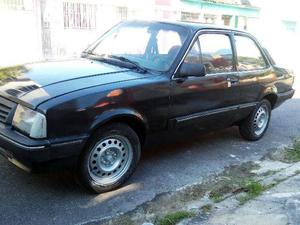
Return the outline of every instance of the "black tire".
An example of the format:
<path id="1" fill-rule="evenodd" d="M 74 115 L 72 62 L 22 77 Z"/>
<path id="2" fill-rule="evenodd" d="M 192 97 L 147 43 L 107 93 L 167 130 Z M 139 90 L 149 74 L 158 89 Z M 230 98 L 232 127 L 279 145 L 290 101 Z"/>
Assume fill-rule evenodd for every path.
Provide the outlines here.
<path id="1" fill-rule="evenodd" d="M 81 155 L 78 162 L 77 171 L 77 179 L 82 186 L 95 193 L 101 193 L 113 190 L 117 188 L 127 180 L 136 168 L 140 158 L 141 149 L 140 142 L 138 136 L 132 128 L 125 124 L 121 123 L 112 123 L 99 128 L 91 138 L 85 149 Z M 120 178 L 112 183 L 106 183 L 100 182 L 104 180 L 102 176 L 99 180 L 90 170 L 94 170 L 90 167 L 91 157 L 96 157 L 90 155 L 95 152 L 95 147 L 99 152 L 98 144 L 111 139 L 107 139 L 113 136 L 123 137 L 128 140 L 128 142 L 131 146 L 132 157 L 127 169 L 124 169 L 124 174 L 122 174 Z M 97 158 L 97 167 L 99 161 L 101 165 L 100 152 Z"/>
<path id="2" fill-rule="evenodd" d="M 268 128 L 271 117 L 271 105 L 269 101 L 265 99 L 263 99 L 255 108 L 251 113 L 239 126 L 239 131 L 242 137 L 247 140 L 254 141 L 258 140 L 263 137 Z M 257 132 L 257 128 L 258 129 L 255 125 L 257 120 L 257 115 L 262 106 L 266 111 L 267 109 L 268 118 L 265 127 L 263 127 L 264 129 L 259 132 Z"/>

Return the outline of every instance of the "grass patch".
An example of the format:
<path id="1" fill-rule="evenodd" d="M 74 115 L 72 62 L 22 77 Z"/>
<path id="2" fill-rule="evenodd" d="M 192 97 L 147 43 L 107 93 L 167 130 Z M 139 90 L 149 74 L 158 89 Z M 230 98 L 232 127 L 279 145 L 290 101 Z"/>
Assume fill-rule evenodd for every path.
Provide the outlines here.
<path id="1" fill-rule="evenodd" d="M 214 202 L 217 203 L 222 201 L 227 197 L 233 194 L 240 193 L 238 192 L 243 192 L 243 187 L 245 183 L 249 180 L 253 179 L 254 178 L 256 174 L 251 171 L 259 168 L 257 164 L 254 164 L 250 162 L 251 163 L 245 163 L 241 165 L 228 167 L 214 182 L 210 187 L 211 190 L 209 194 L 209 198 Z"/>
<path id="2" fill-rule="evenodd" d="M 268 187 L 266 187 L 257 181 L 256 181 L 253 180 L 246 183 L 243 188 L 245 193 L 245 195 L 239 197 L 238 200 L 241 203 L 239 204 L 244 204 L 250 200 L 251 200 L 262 194 Z M 275 186 L 275 184 L 271 186 Z"/>
<path id="3" fill-rule="evenodd" d="M 105 225 L 117 224 L 128 225 L 137 225 L 137 223 L 136 223 L 131 219 L 129 215 L 124 215 L 126 216 L 123 216 L 114 220 L 114 221 L 110 223 L 110 222 L 102 223 L 100 224 Z"/>
<path id="4" fill-rule="evenodd" d="M 284 153 L 283 160 L 290 163 L 297 162 L 299 162 L 300 160 L 300 139 L 295 139 L 293 143 L 293 146 L 291 148 L 287 148 Z"/>
<path id="5" fill-rule="evenodd" d="M 117 225 L 124 224 L 132 225 L 141 224 L 146 221 L 154 221 L 154 225 L 173 225 L 185 219 L 194 217 L 197 214 L 187 211 L 181 211 L 183 210 L 182 206 L 187 205 L 191 202 L 199 200 L 208 193 L 212 201 L 219 202 L 232 195 L 244 191 L 240 188 L 244 182 L 250 179 L 254 179 L 255 175 L 252 171 L 259 168 L 259 166 L 251 161 L 240 165 L 233 165 L 225 168 L 222 173 L 205 178 L 202 183 L 189 186 L 179 191 L 159 194 L 152 200 L 144 203 L 132 211 L 114 218 L 106 220 L 103 224 L 106 225 Z M 211 211 L 213 204 L 207 204 L 201 208 L 203 213 Z M 123 222 L 124 219 L 126 223 Z"/>
<path id="6" fill-rule="evenodd" d="M 210 212 L 212 208 L 212 204 L 205 204 L 207 205 L 203 205 L 201 208 L 201 210 L 205 213 L 209 213 Z"/>
<path id="7" fill-rule="evenodd" d="M 216 192 L 211 192 L 209 195 L 209 197 L 212 201 L 216 203 L 220 202 L 224 200 L 224 196 L 220 193 Z"/>
<path id="8" fill-rule="evenodd" d="M 158 220 L 156 224 L 161 225 L 174 225 L 183 220 L 184 219 L 191 218 L 195 216 L 195 214 L 191 212 L 185 211 L 177 211 L 179 212 L 175 212 L 167 214 L 166 216 Z"/>

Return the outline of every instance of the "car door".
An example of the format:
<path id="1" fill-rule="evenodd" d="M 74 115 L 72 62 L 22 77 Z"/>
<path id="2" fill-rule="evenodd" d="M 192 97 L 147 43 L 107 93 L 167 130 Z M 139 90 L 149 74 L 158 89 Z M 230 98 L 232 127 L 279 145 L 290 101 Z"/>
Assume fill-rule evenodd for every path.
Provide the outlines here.
<path id="1" fill-rule="evenodd" d="M 226 32 L 218 31 L 202 31 L 195 39 L 183 60 L 182 64 L 186 63 L 191 64 L 204 64 L 207 73 L 203 76 L 189 76 L 181 77 L 180 72 L 180 66 L 172 78 L 171 85 L 171 108 L 170 112 L 171 118 L 170 124 L 178 126 L 185 124 L 199 122 L 199 127 L 205 129 L 208 127 L 221 127 L 229 125 L 233 122 L 233 113 L 237 108 L 240 99 L 240 95 L 238 87 L 238 78 L 234 64 L 234 57 L 231 34 Z"/>
<path id="2" fill-rule="evenodd" d="M 276 80 L 276 75 L 273 71 L 269 64 L 267 59 L 264 54 L 263 51 L 255 40 L 249 36 L 243 33 L 236 33 L 234 36 L 234 41 L 236 52 L 237 64 L 237 68 L 239 79 L 239 86 L 241 94 L 241 98 L 240 102 L 241 106 L 249 106 L 247 107 L 240 107 L 244 110 L 240 110 L 238 114 L 235 115 L 237 121 L 247 116 L 255 106 L 260 99 L 265 89 L 267 84 L 269 84 Z"/>

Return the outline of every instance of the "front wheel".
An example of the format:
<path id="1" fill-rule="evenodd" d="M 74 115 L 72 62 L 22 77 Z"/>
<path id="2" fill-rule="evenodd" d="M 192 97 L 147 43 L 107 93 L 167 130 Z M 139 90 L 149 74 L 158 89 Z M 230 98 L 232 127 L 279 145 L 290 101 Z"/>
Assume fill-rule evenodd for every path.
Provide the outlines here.
<path id="1" fill-rule="evenodd" d="M 248 117 L 240 124 L 239 129 L 240 133 L 242 137 L 248 140 L 254 141 L 258 140 L 263 137 L 268 127 L 271 116 L 271 105 L 269 101 L 264 99 L 260 102 Z"/>
<path id="2" fill-rule="evenodd" d="M 140 144 L 139 139 L 135 131 L 125 124 L 117 123 L 113 123 L 99 129 L 93 136 L 91 142 L 90 142 L 80 158 L 78 169 L 78 179 L 82 185 L 94 192 L 100 193 L 112 190 L 116 188 L 127 180 L 130 175 L 132 174 L 136 167 L 140 157 Z"/>

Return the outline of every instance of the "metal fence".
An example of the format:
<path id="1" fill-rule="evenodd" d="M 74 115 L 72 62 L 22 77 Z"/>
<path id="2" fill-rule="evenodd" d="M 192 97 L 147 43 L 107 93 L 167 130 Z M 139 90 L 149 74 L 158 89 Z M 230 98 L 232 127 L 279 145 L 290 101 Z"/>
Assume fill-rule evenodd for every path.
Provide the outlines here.
<path id="1" fill-rule="evenodd" d="M 24 1 L 22 0 L 0 0 L 0 9 L 5 9 L 20 10 L 24 10 Z"/>
<path id="2" fill-rule="evenodd" d="M 96 27 L 96 19 L 97 5 L 93 4 L 78 3 L 68 2 L 63 2 L 64 23 L 64 28 L 69 29 L 95 29 Z"/>

